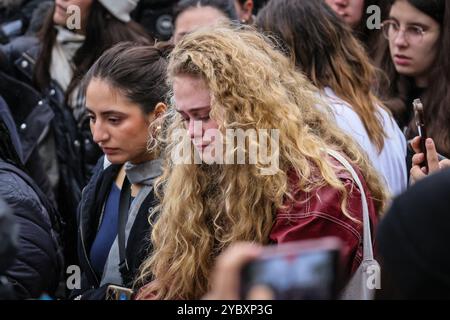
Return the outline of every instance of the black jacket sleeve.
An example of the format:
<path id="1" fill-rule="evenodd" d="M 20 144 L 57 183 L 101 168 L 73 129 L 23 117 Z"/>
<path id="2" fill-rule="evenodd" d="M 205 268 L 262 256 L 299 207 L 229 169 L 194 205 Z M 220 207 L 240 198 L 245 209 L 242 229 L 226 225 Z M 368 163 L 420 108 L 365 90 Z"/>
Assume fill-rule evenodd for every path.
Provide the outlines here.
<path id="1" fill-rule="evenodd" d="M 50 295 L 54 294 L 59 284 L 61 273 L 61 266 L 58 262 L 57 254 L 58 246 L 48 213 L 42 205 L 33 190 L 18 177 L 10 173 L 2 173 L 0 176 L 2 183 L 0 187 L 0 195 L 11 208 L 19 227 L 19 242 L 17 255 L 13 263 L 7 270 L 5 275 L 14 288 L 17 298 L 21 299 L 38 298 L 42 293 L 46 293 Z"/>

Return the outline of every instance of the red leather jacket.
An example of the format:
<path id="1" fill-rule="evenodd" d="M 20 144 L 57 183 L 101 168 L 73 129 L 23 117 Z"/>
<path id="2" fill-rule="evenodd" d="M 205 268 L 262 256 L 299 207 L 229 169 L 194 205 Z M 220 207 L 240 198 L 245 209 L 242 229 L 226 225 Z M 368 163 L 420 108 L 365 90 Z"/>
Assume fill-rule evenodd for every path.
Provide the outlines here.
<path id="1" fill-rule="evenodd" d="M 347 211 L 361 223 L 354 222 L 343 214 L 341 207 L 341 195 L 339 191 L 329 186 L 320 188 L 308 193 L 302 191 L 294 192 L 295 201 L 289 200 L 284 203 L 288 209 L 277 211 L 275 222 L 270 234 L 270 242 L 279 243 L 318 238 L 328 236 L 335 236 L 343 242 L 342 259 L 344 276 L 348 277 L 353 274 L 361 263 L 363 254 L 362 239 L 363 234 L 361 193 L 348 171 L 333 158 L 329 157 L 331 163 L 342 170 L 337 169 L 337 175 L 345 185 L 349 193 L 348 198 Z M 359 170 L 355 168 L 365 190 L 368 204 L 371 223 L 372 241 L 374 241 L 374 232 L 378 220 L 373 200 L 370 195 L 366 183 L 362 177 Z M 289 179 L 290 185 L 294 185 L 299 178 L 295 175 L 291 175 Z"/>

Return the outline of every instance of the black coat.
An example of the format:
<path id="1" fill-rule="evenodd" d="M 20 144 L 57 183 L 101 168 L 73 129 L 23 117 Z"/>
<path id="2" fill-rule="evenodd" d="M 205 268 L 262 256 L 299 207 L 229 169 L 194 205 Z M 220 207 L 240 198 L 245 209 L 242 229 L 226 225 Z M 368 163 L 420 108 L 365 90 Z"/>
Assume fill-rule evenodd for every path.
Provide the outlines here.
<path id="1" fill-rule="evenodd" d="M 378 227 L 377 238 L 382 273 L 381 280 L 381 290 L 379 298 L 384 299 L 400 299 L 413 300 L 436 299 L 450 299 L 450 249 L 449 245 L 450 223 L 450 168 L 423 179 L 395 199 L 390 208 Z"/>
<path id="2" fill-rule="evenodd" d="M 36 137 L 40 137 L 44 130 L 52 121 L 54 114 L 48 102 L 44 100 L 38 92 L 31 87 L 24 83 L 19 81 L 0 71 L 0 94 L 6 102 L 9 107 L 17 129 L 21 144 L 20 153 L 22 162 L 25 163 L 29 173 L 45 194 L 54 201 L 54 197 L 53 190 L 51 190 L 50 183 L 41 163 L 38 152 L 37 147 L 38 142 Z"/>
<path id="3" fill-rule="evenodd" d="M 0 196 L 10 207 L 19 226 L 19 241 L 17 253 L 14 262 L 7 269 L 5 273 L 7 279 L 13 286 L 16 297 L 20 299 L 37 298 L 43 293 L 54 295 L 62 278 L 64 265 L 60 237 L 61 223 L 57 212 L 48 199 L 30 177 L 20 168 L 21 164 L 12 164 L 0 158 Z M 19 141 L 13 137 L 18 134 L 15 129 L 11 126 L 11 122 L 4 118 L 5 112 L 0 112 L 2 124 L 6 124 L 8 134 L 12 137 L 9 149 L 18 148 L 17 144 L 13 145 L 14 141 Z M 4 111 L 8 109 L 2 99 L 0 99 L 0 110 Z"/>
<path id="4" fill-rule="evenodd" d="M 81 199 L 81 191 L 88 181 L 93 167 L 101 153 L 97 145 L 93 143 L 90 131 L 88 126 L 83 126 L 83 131 L 76 122 L 71 111 L 65 104 L 65 94 L 56 82 L 51 81 L 49 87 L 37 93 L 40 99 L 36 102 L 36 98 L 31 96 L 37 91 L 32 88 L 32 79 L 36 60 L 42 48 L 36 38 L 23 36 L 0 48 L 9 63 L 8 74 L 32 90 L 23 91 L 23 98 L 24 106 L 20 112 L 13 112 L 19 130 L 25 126 L 27 132 L 31 132 L 29 128 L 39 125 L 41 130 L 49 126 L 54 135 L 59 174 L 59 184 L 53 194 L 58 208 L 65 222 L 64 240 L 65 246 L 66 260 L 69 265 L 78 263 L 76 251 L 76 210 Z M 22 141 L 26 153 L 38 143 L 39 133 L 34 131 Z M 37 182 L 37 175 L 43 171 L 25 161 L 26 165 L 30 169 L 30 173 Z M 45 121 L 37 122 L 34 114 L 43 112 L 38 109 L 44 107 L 47 114 Z M 15 103 L 10 103 L 11 109 L 18 108 Z"/>
<path id="5" fill-rule="evenodd" d="M 82 199 L 78 211 L 78 250 L 80 265 L 82 271 L 81 286 L 81 290 L 74 290 L 71 295 L 74 298 L 82 294 L 82 299 L 105 299 L 106 286 L 100 287 L 100 280 L 93 269 L 90 262 L 89 255 L 91 248 L 97 234 L 100 222 L 100 218 L 104 204 L 108 196 L 111 186 L 114 182 L 120 169 L 121 165 L 111 165 L 103 170 L 103 158 L 101 158 L 96 167 L 93 175 L 90 181 L 83 191 Z M 150 239 L 149 209 L 156 205 L 153 189 L 142 203 L 129 235 L 126 248 L 126 259 L 129 271 L 122 275 L 125 286 L 131 287 L 141 265 L 144 260 L 152 250 Z"/>

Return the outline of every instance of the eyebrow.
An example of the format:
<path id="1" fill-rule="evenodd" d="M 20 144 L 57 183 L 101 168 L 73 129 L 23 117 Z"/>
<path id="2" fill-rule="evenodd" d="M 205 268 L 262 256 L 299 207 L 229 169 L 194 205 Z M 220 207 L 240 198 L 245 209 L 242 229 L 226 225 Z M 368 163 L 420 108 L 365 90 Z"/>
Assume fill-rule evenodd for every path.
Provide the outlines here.
<path id="1" fill-rule="evenodd" d="M 101 111 L 100 115 L 104 116 L 115 115 L 127 115 L 124 113 L 119 111 L 113 110 L 111 110 Z M 95 114 L 95 112 L 94 112 L 86 106 L 85 108 L 88 113 Z"/>
<path id="2" fill-rule="evenodd" d="M 212 106 L 209 105 L 205 106 L 197 107 L 193 109 L 190 109 L 187 111 L 195 113 L 201 111 L 202 111 L 207 108 L 209 108 Z M 182 113 L 180 112 L 185 113 L 184 111 L 180 110 L 179 109 L 175 107 L 175 109 L 176 111 Z"/>
<path id="3" fill-rule="evenodd" d="M 411 22 L 406 24 L 408 25 L 406 26 L 418 26 L 424 29 L 430 28 L 430 26 L 424 24 L 419 22 Z M 389 16 L 387 20 L 393 20 L 397 23 L 399 23 L 398 19 L 394 17 L 390 16 Z"/>

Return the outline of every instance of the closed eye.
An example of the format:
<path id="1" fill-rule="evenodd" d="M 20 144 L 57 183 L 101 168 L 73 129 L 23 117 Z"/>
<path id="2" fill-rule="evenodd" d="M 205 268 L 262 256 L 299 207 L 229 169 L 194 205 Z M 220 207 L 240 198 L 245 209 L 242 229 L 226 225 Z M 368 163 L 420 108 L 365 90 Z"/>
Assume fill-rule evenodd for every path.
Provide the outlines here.
<path id="1" fill-rule="evenodd" d="M 113 117 L 109 117 L 111 118 L 108 118 L 108 120 L 112 125 L 116 125 L 120 124 L 122 119 Z"/>

